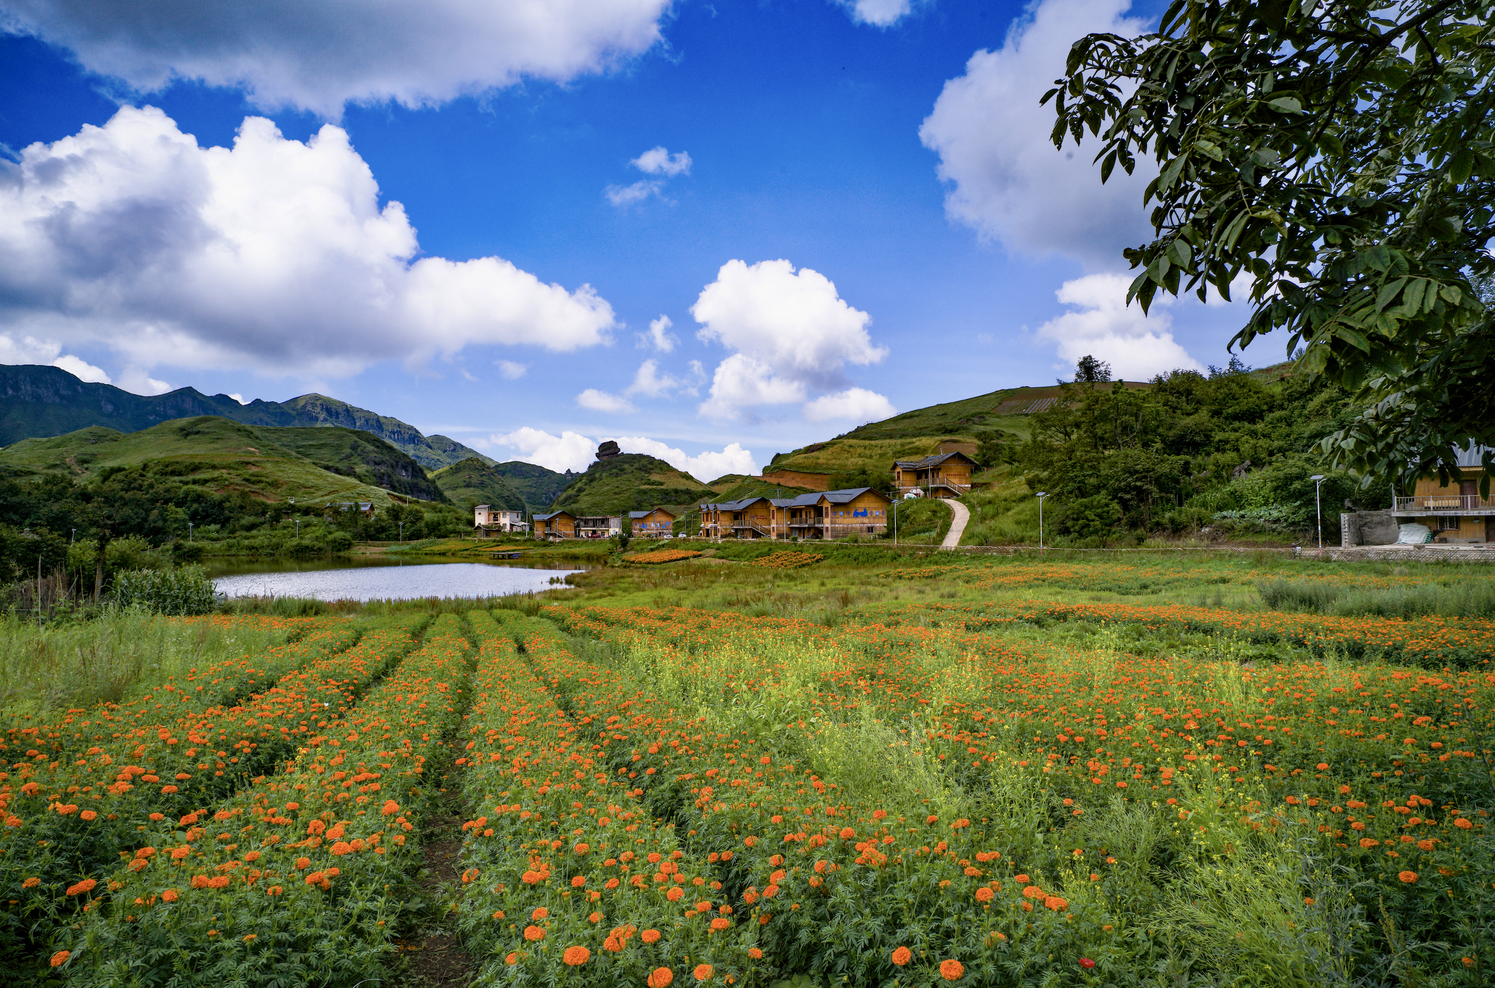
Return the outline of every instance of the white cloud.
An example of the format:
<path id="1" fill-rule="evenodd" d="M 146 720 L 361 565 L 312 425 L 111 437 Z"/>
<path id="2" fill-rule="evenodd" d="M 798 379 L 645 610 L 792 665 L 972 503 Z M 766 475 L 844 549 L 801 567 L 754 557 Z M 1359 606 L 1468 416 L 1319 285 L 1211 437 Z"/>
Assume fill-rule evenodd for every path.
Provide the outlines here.
<path id="1" fill-rule="evenodd" d="M 1060 357 L 1071 367 L 1086 353 L 1110 363 L 1116 379 L 1141 380 L 1178 368 L 1202 370 L 1202 366 L 1175 340 L 1171 332 L 1172 316 L 1165 310 L 1176 302 L 1171 296 L 1158 295 L 1149 316 L 1142 314 L 1140 306 L 1124 304 L 1130 278 L 1118 274 L 1100 273 L 1065 282 L 1056 294 L 1060 302 L 1079 308 L 1063 314 L 1039 326 L 1037 335 L 1057 343 Z"/>
<path id="2" fill-rule="evenodd" d="M 744 354 L 733 354 L 721 362 L 715 370 L 708 399 L 697 408 L 700 414 L 716 420 L 753 419 L 757 406 L 800 402 L 806 399 L 807 391 L 804 383 L 776 376 L 771 367 Z"/>
<path id="3" fill-rule="evenodd" d="M 167 0 L 6 0 L 8 26 L 72 49 L 88 70 L 122 79 L 141 92 L 161 90 L 176 78 L 199 79 L 212 86 L 244 86 L 254 104 L 271 110 L 292 105 L 336 119 L 344 103 L 392 100 L 408 106 L 422 106 L 515 83 L 525 77 L 566 81 L 650 49 L 660 38 L 659 22 L 671 0 L 506 0 L 496 3 L 432 0 L 421 3 L 309 3 L 304 0 L 257 0 L 253 3 L 202 3 L 185 5 Z"/>
<path id="4" fill-rule="evenodd" d="M 912 0 L 837 0 L 838 5 L 846 7 L 854 22 L 885 28 L 891 26 L 911 11 L 913 6 Z"/>
<path id="5" fill-rule="evenodd" d="M 765 261 L 751 266 L 736 259 L 721 266 L 716 281 L 704 288 L 690 312 L 703 327 L 696 336 L 704 342 L 717 342 L 734 352 L 717 367 L 709 399 L 701 406 L 701 413 L 714 418 L 737 418 L 750 414 L 746 406 L 803 401 L 808 389 L 822 390 L 843 385 L 846 363 L 865 365 L 882 361 L 888 350 L 874 345 L 866 329 L 872 317 L 841 300 L 832 281 L 806 267 L 797 272 L 788 260 Z"/>
<path id="6" fill-rule="evenodd" d="M 228 393 L 228 397 L 232 398 L 237 402 L 242 405 L 248 404 L 240 393 Z"/>
<path id="7" fill-rule="evenodd" d="M 609 185 L 604 190 L 604 195 L 612 205 L 622 208 L 638 203 L 652 195 L 658 195 L 663 183 L 659 181 L 642 180 L 627 186 Z"/>
<path id="8" fill-rule="evenodd" d="M 74 355 L 61 353 L 61 344 L 48 340 L 38 340 L 30 335 L 17 340 L 6 334 L 0 333 L 0 364 L 45 364 L 63 369 L 85 382 L 111 384 L 112 380 L 108 373 Z"/>
<path id="9" fill-rule="evenodd" d="M 112 380 L 109 374 L 100 368 L 92 365 L 73 355 L 64 355 L 51 362 L 53 366 L 63 369 L 85 382 L 111 384 Z"/>
<path id="10" fill-rule="evenodd" d="M 650 321 L 648 333 L 639 335 L 640 346 L 651 347 L 659 352 L 666 353 L 672 352 L 678 343 L 678 337 L 668 332 L 673 325 L 672 320 L 666 315 L 661 314 L 658 318 Z"/>
<path id="11" fill-rule="evenodd" d="M 1121 249 L 1152 239 L 1141 192 L 1154 173 L 1149 159 L 1140 159 L 1132 177 L 1118 166 L 1104 186 L 1092 161 L 1100 143 L 1092 137 L 1078 147 L 1068 142 L 1060 153 L 1049 140 L 1055 117 L 1053 105 L 1039 106 L 1040 97 L 1063 72 L 1072 42 L 1090 31 L 1135 36 L 1147 28 L 1143 20 L 1124 17 L 1131 0 L 1042 0 L 1020 21 L 1014 24 L 1000 50 L 978 50 L 968 61 L 965 74 L 948 82 L 920 130 L 921 141 L 941 156 L 937 174 L 950 185 L 945 204 L 949 216 L 1002 243 L 1013 254 L 1045 255 L 1055 253 L 1082 261 L 1090 271 L 1121 266 Z"/>
<path id="12" fill-rule="evenodd" d="M 523 427 L 511 433 L 491 435 L 486 441 L 474 441 L 482 448 L 489 448 L 494 445 L 515 448 L 521 452 L 516 459 L 537 464 L 555 471 L 583 471 L 594 460 L 598 441 L 568 430 L 558 436 L 530 427 Z"/>
<path id="13" fill-rule="evenodd" d="M 608 413 L 628 413 L 638 410 L 628 401 L 622 397 L 596 389 L 589 388 L 576 395 L 576 402 L 578 406 L 592 410 Z"/>
<path id="14" fill-rule="evenodd" d="M 843 391 L 825 395 L 807 403 L 804 407 L 805 418 L 811 422 L 821 422 L 831 420 L 847 420 L 859 425 L 888 418 L 897 414 L 897 410 L 885 396 L 865 389 L 853 387 Z"/>
<path id="15" fill-rule="evenodd" d="M 667 177 L 672 177 L 683 174 L 689 174 L 693 161 L 687 152 L 670 153 L 664 146 L 657 146 L 629 162 L 630 164 L 646 174 L 661 174 Z"/>
<path id="16" fill-rule="evenodd" d="M 130 367 L 122 374 L 118 386 L 125 390 L 136 394 L 149 396 L 161 394 L 173 390 L 169 383 L 152 378 L 144 371 L 138 368 Z"/>
<path id="17" fill-rule="evenodd" d="M 624 452 L 648 454 L 662 460 L 699 480 L 708 482 L 726 474 L 756 474 L 758 470 L 753 454 L 734 441 L 719 452 L 707 451 L 695 456 L 687 455 L 683 450 L 669 446 L 663 442 L 645 437 L 618 437 L 616 441 Z"/>
<path id="18" fill-rule="evenodd" d="M 501 375 L 508 380 L 516 380 L 524 376 L 527 371 L 528 366 L 524 364 L 508 360 L 499 360 L 494 363 L 500 370 Z"/>
<path id="19" fill-rule="evenodd" d="M 103 127 L 86 126 L 75 136 L 23 149 L 19 163 L 0 161 L 0 322 L 39 337 L 111 346 L 135 367 L 250 368 L 273 374 L 343 376 L 387 358 L 418 365 L 438 353 L 450 356 L 470 344 L 529 344 L 564 351 L 606 342 L 614 323 L 613 309 L 586 284 L 570 293 L 494 256 L 459 262 L 419 255 L 415 231 L 397 201 L 379 207 L 375 178 L 342 129 L 327 124 L 307 144 L 285 139 L 267 119 L 247 117 L 232 148 L 202 148 L 159 109 L 125 107 Z"/>
<path id="20" fill-rule="evenodd" d="M 658 362 L 651 358 L 641 364 L 632 383 L 625 391 L 624 395 L 634 395 L 639 394 L 653 398 L 667 396 L 670 392 L 677 391 L 693 396 L 698 393 L 697 387 L 705 381 L 704 369 L 699 361 L 690 361 L 691 374 L 686 378 L 682 379 L 667 373 L 661 374 L 658 369 Z"/>

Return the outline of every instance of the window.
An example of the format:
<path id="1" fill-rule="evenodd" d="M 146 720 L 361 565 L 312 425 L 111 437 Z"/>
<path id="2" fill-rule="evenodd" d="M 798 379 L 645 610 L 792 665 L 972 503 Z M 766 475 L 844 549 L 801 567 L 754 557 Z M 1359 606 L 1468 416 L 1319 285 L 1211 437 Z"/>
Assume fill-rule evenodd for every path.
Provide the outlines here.
<path id="1" fill-rule="evenodd" d="M 1433 529 L 1440 532 L 1449 531 L 1457 531 L 1460 527 L 1460 519 L 1456 516 L 1440 516 L 1435 519 Z"/>

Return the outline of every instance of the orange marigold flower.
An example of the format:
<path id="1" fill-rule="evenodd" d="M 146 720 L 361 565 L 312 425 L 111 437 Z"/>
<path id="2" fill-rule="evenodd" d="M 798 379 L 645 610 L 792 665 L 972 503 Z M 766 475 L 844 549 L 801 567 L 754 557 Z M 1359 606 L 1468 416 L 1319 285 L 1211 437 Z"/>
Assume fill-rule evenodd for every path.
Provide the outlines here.
<path id="1" fill-rule="evenodd" d="M 647 982 L 647 988 L 666 988 L 673 983 L 673 973 L 671 969 L 666 967 L 659 967 L 652 971 L 648 977 Z"/>
<path id="2" fill-rule="evenodd" d="M 650 928 L 643 931 L 640 935 L 641 940 L 645 943 L 652 944 L 660 940 L 661 934 L 659 930 Z"/>
<path id="3" fill-rule="evenodd" d="M 666 894 L 668 901 L 675 902 L 683 898 L 684 891 L 680 886 L 675 886 L 670 888 Z"/>
<path id="4" fill-rule="evenodd" d="M 324 879 L 324 874 L 320 871 L 314 871 L 307 875 L 304 881 L 306 885 L 313 885 L 320 884 Z"/>
<path id="5" fill-rule="evenodd" d="M 907 965 L 912 958 L 912 951 L 906 946 L 900 946 L 893 951 L 891 957 L 891 962 L 895 965 L 901 967 Z"/>
<path id="6" fill-rule="evenodd" d="M 603 949 L 612 952 L 620 952 L 623 948 L 624 944 L 616 935 L 610 935 L 604 940 Z"/>
<path id="7" fill-rule="evenodd" d="M 748 949 L 748 954 L 751 959 L 758 960 L 762 959 L 763 955 L 762 950 L 756 947 L 753 947 Z"/>
<path id="8" fill-rule="evenodd" d="M 168 888 L 161 893 L 161 899 L 165 902 L 176 902 L 179 898 L 179 894 L 176 890 Z"/>
<path id="9" fill-rule="evenodd" d="M 990 887 L 984 886 L 977 889 L 975 896 L 978 902 L 989 903 L 994 897 L 994 892 Z"/>
<path id="10" fill-rule="evenodd" d="M 571 946 L 566 949 L 563 954 L 563 962 L 569 966 L 579 966 L 586 963 L 590 958 L 591 955 L 589 949 L 583 946 Z"/>
<path id="11" fill-rule="evenodd" d="M 50 962 L 50 966 L 56 968 L 66 963 L 72 954 L 67 950 L 61 950 L 52 955 Z"/>
<path id="12" fill-rule="evenodd" d="M 711 978 L 714 970 L 711 965 L 702 963 L 697 966 L 693 972 L 693 977 L 698 981 L 705 981 Z"/>
<path id="13" fill-rule="evenodd" d="M 310 858 L 302 856 L 304 857 L 298 857 L 294 863 L 297 870 L 303 870 L 309 867 L 311 863 Z"/>
<path id="14" fill-rule="evenodd" d="M 352 851 L 352 847 L 348 842 L 342 841 L 337 841 L 331 846 L 330 851 L 334 856 L 344 856 Z"/>
<path id="15" fill-rule="evenodd" d="M 386 801 L 381 810 L 383 815 L 388 816 L 396 814 L 400 812 L 400 805 L 395 801 L 391 799 Z"/>
<path id="16" fill-rule="evenodd" d="M 97 811 L 91 810 L 85 810 L 80 813 L 80 818 L 85 821 L 92 821 L 98 817 Z"/>
<path id="17" fill-rule="evenodd" d="M 29 877 L 23 883 L 23 888 L 29 889 L 37 886 L 41 883 L 41 879 L 38 877 Z"/>
<path id="18" fill-rule="evenodd" d="M 548 917 L 548 908 L 543 906 L 535 908 L 532 912 L 532 920 L 539 921 Z"/>
<path id="19" fill-rule="evenodd" d="M 524 938 L 528 941 L 539 941 L 544 939 L 546 935 L 546 930 L 540 926 L 530 925 L 524 929 Z"/>
<path id="20" fill-rule="evenodd" d="M 725 917 L 717 917 L 712 920 L 710 924 L 711 929 L 719 931 L 724 930 L 730 927 L 731 921 Z"/>
<path id="21" fill-rule="evenodd" d="M 1409 870 L 1405 870 L 1398 873 L 1398 878 L 1401 882 L 1409 884 L 1416 883 L 1419 877 L 1417 873 Z"/>
<path id="22" fill-rule="evenodd" d="M 71 896 L 88 893 L 98 885 L 97 881 L 93 879 L 85 879 L 69 887 L 66 891 L 66 896 Z"/>
<path id="23" fill-rule="evenodd" d="M 940 973 L 943 978 L 948 981 L 955 981 L 963 977 L 965 970 L 963 966 L 958 960 L 952 959 L 948 959 L 941 962 L 940 967 Z"/>

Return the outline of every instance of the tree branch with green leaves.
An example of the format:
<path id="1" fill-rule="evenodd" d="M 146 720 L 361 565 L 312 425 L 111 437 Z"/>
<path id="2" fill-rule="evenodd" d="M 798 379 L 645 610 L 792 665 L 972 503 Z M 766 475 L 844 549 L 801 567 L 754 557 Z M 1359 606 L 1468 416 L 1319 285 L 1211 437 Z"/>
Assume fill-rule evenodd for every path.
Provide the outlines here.
<path id="1" fill-rule="evenodd" d="M 1495 33 L 1479 0 L 1342 0 L 1326 3 L 1309 0 L 1176 0 L 1153 33 L 1135 39 L 1092 33 L 1072 46 L 1064 77 L 1042 98 L 1055 106 L 1054 144 L 1098 138 L 1102 182 L 1119 166 L 1131 174 L 1141 156 L 1155 159 L 1159 175 L 1145 188 L 1155 239 L 1123 253 L 1137 274 L 1127 294 L 1146 310 L 1158 292 L 1230 295 L 1232 283 L 1249 282 L 1252 313 L 1231 344 L 1245 346 L 1266 333 L 1281 332 L 1299 374 L 1341 385 L 1357 397 L 1359 416 L 1319 444 L 1333 466 L 1407 485 L 1421 475 L 1458 476 L 1457 450 L 1469 442 L 1495 447 L 1495 310 L 1479 290 L 1494 274 L 1495 199 Z M 1495 454 L 1486 453 L 1480 482 L 1487 497 Z"/>

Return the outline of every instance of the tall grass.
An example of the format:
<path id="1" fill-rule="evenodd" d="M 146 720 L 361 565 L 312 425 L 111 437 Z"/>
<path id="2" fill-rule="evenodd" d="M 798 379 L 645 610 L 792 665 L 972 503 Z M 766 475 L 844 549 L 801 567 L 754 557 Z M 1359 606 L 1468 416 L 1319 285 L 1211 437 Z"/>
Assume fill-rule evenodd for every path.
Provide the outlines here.
<path id="1" fill-rule="evenodd" d="M 1274 610 L 1305 612 L 1342 616 L 1368 616 L 1406 618 L 1429 616 L 1495 617 L 1495 580 L 1475 579 L 1381 588 L 1356 588 L 1325 582 L 1303 580 L 1276 579 L 1257 582 L 1257 588 L 1264 602 Z"/>
<path id="2" fill-rule="evenodd" d="M 237 656 L 254 654 L 286 640 L 287 631 L 248 623 L 228 625 L 204 619 L 187 621 L 120 609 L 84 624 L 41 627 L 13 616 L 0 618 L 0 708 L 11 714 L 38 713 L 58 709 L 88 707 L 101 702 L 120 702 L 144 685 L 159 683 L 168 677 L 182 677 L 194 668 Z"/>

